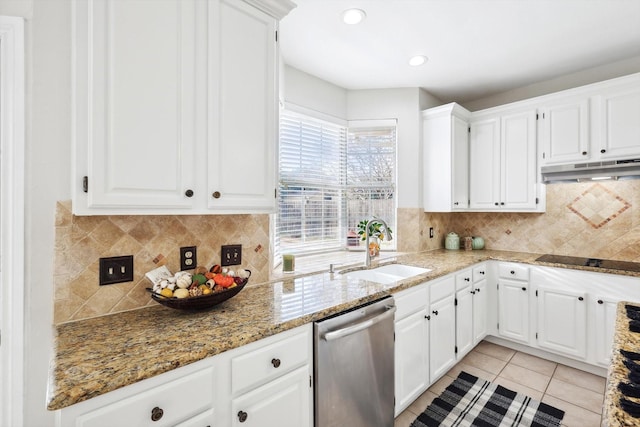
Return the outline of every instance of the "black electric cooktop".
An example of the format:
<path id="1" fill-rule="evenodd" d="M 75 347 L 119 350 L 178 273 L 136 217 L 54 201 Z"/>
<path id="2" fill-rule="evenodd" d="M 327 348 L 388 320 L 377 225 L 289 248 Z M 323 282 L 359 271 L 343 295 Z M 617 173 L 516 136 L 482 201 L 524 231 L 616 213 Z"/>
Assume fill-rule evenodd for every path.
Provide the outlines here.
<path id="1" fill-rule="evenodd" d="M 611 260 L 593 258 L 589 258 L 566 256 L 560 255 L 546 254 L 536 259 L 536 261 L 560 264 L 580 266 L 585 266 L 599 268 L 636 272 L 640 272 L 640 263 L 634 262 Z"/>

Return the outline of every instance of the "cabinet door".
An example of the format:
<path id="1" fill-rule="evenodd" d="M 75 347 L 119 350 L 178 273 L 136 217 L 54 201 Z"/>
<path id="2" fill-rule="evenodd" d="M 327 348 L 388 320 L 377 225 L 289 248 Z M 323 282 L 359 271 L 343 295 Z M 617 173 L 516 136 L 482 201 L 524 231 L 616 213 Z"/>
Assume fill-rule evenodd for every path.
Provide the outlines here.
<path id="1" fill-rule="evenodd" d="M 499 324 L 498 329 L 501 336 L 517 341 L 528 343 L 529 339 L 529 295 L 527 282 L 512 281 L 507 279 L 500 279 L 498 292 L 499 318 Z"/>
<path id="2" fill-rule="evenodd" d="M 473 288 L 470 286 L 457 292 L 455 304 L 456 314 L 456 350 L 457 348 L 456 358 L 460 359 L 470 351 L 473 347 L 473 322 L 474 318 L 473 307 Z"/>
<path id="3" fill-rule="evenodd" d="M 619 159 L 640 156 L 640 86 L 610 92 L 601 96 L 600 108 L 601 130 L 601 146 L 597 148 L 602 159 L 612 158 Z"/>
<path id="4" fill-rule="evenodd" d="M 429 382 L 429 325 L 427 317 L 427 308 L 395 323 L 395 416 L 399 414 L 427 389 Z"/>
<path id="5" fill-rule="evenodd" d="M 74 65 L 73 139 L 75 159 L 74 186 L 74 213 L 92 213 L 86 208 L 190 208 L 193 204 L 190 190 L 194 191 L 194 179 L 196 112 L 196 35 L 203 30 L 197 25 L 198 3 L 194 0 L 170 0 L 159 2 L 140 0 L 121 1 L 92 0 L 72 3 L 74 10 Z M 82 176 L 87 176 L 88 192 L 84 194 L 81 188 Z"/>
<path id="6" fill-rule="evenodd" d="M 276 24 L 273 18 L 239 0 L 210 0 L 209 67 L 209 115 L 208 138 L 208 207 L 215 210 L 248 212 L 253 211 L 269 212 L 275 210 L 276 143 L 278 119 L 276 89 Z"/>
<path id="7" fill-rule="evenodd" d="M 511 209 L 536 209 L 536 129 L 535 110 L 502 116 L 501 121 L 501 170 L 503 171 L 501 176 L 500 207 Z"/>
<path id="8" fill-rule="evenodd" d="M 499 117 L 471 123 L 470 129 L 470 170 L 469 185 L 470 209 L 494 209 L 499 207 L 500 187 L 500 142 Z"/>
<path id="9" fill-rule="evenodd" d="M 542 148 L 541 161 L 543 165 L 575 162 L 588 160 L 592 154 L 589 150 L 589 101 L 587 97 L 582 99 L 571 100 L 542 108 L 539 112 L 541 123 L 541 136 Z"/>
<path id="10" fill-rule="evenodd" d="M 477 344 L 485 338 L 488 332 L 487 325 L 487 306 L 488 302 L 487 281 L 488 280 L 484 279 L 474 284 L 473 305 L 473 345 Z"/>
<path id="11" fill-rule="evenodd" d="M 614 335 L 617 312 L 617 305 L 619 300 L 600 296 L 596 296 L 594 309 L 595 317 L 595 362 L 603 366 L 608 367 L 610 362 Z"/>
<path id="12" fill-rule="evenodd" d="M 537 291 L 537 338 L 539 346 L 574 357 L 585 358 L 586 354 L 586 293 L 562 289 L 539 287 Z"/>
<path id="13" fill-rule="evenodd" d="M 452 189 L 453 210 L 463 210 L 468 208 L 469 200 L 469 126 L 467 121 L 454 116 L 452 123 L 453 154 L 452 175 L 453 182 Z"/>
<path id="14" fill-rule="evenodd" d="M 309 367 L 305 366 L 268 383 L 261 387 L 232 400 L 232 426 L 243 427 L 263 427 L 267 426 L 290 427 L 305 427 L 310 426 L 311 419 L 310 410 L 311 393 Z"/>
<path id="15" fill-rule="evenodd" d="M 429 348 L 430 358 L 430 381 L 432 382 L 436 380 L 446 373 L 449 368 L 455 364 L 455 317 L 454 294 L 431 305 L 430 323 L 429 327 L 430 335 L 430 344 Z"/>

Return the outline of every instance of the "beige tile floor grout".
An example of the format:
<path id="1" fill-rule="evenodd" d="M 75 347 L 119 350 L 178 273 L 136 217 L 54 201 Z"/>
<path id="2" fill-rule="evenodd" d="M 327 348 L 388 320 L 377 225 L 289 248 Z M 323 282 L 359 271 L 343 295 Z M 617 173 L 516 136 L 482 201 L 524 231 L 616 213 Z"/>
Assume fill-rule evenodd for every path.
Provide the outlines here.
<path id="1" fill-rule="evenodd" d="M 484 341 L 480 343 L 455 366 L 396 418 L 394 427 L 409 427 L 415 419 L 457 376 L 462 369 L 471 374 L 521 393 L 565 411 L 562 425 L 566 427 L 600 427 L 606 379 L 592 374 Z"/>

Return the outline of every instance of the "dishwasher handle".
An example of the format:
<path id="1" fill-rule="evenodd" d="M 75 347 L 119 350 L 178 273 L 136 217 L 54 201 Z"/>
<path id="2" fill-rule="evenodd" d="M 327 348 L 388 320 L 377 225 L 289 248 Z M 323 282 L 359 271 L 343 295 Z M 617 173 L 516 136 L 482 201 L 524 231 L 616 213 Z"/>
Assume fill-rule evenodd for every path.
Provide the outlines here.
<path id="1" fill-rule="evenodd" d="M 332 341 L 358 332 L 368 328 L 375 324 L 380 322 L 393 315 L 397 310 L 396 306 L 385 306 L 386 310 L 382 313 L 374 317 L 367 320 L 348 327 L 325 333 L 323 338 L 327 341 Z"/>

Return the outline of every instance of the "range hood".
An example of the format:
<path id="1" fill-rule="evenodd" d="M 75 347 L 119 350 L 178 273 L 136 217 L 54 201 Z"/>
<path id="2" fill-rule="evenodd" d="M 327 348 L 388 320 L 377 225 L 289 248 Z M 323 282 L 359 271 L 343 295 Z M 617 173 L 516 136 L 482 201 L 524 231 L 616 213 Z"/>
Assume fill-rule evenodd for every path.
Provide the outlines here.
<path id="1" fill-rule="evenodd" d="M 541 169 L 543 183 L 547 184 L 561 182 L 575 182 L 592 180 L 623 179 L 640 179 L 640 159 L 632 159 L 628 160 L 616 160 L 600 162 L 581 163 L 577 164 L 548 166 L 543 166 Z"/>

